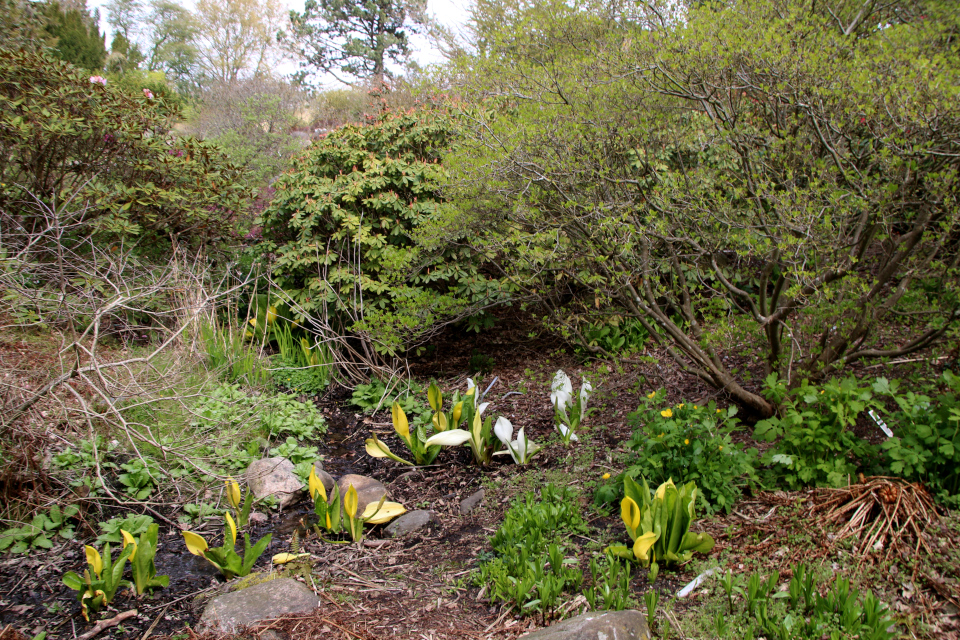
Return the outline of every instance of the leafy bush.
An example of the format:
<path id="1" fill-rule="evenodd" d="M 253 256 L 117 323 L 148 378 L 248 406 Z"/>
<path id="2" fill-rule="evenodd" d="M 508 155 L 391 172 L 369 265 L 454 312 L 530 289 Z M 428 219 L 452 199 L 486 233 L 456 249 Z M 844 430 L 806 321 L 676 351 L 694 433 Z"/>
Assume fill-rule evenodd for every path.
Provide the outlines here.
<path id="1" fill-rule="evenodd" d="M 774 373 L 766 377 L 764 396 L 782 407 L 781 415 L 757 423 L 754 432 L 755 438 L 769 442 L 777 441 L 776 445 L 767 451 L 760 460 L 765 464 L 772 465 L 770 472 L 775 479 L 783 481 L 791 490 L 811 485 L 837 487 L 847 484 L 849 477 L 873 464 L 876 451 L 871 444 L 854 434 L 850 429 L 864 410 L 881 408 L 871 387 L 862 387 L 853 376 L 842 380 L 832 379 L 819 389 L 805 380 L 800 386 L 789 391 Z"/>
<path id="2" fill-rule="evenodd" d="M 506 514 L 503 524 L 491 539 L 496 557 L 481 564 L 474 578 L 476 583 L 487 587 L 492 598 L 508 602 L 522 613 L 549 612 L 559 604 L 558 599 L 563 592 L 572 592 L 579 589 L 583 578 L 575 559 L 568 560 L 563 555 L 563 541 L 572 534 L 586 532 L 586 526 L 580 514 L 577 494 L 568 487 L 557 487 L 549 483 L 543 487 L 539 501 L 534 493 L 526 493 L 522 499 L 515 500 Z"/>
<path id="3" fill-rule="evenodd" d="M 900 410 L 890 416 L 890 423 L 895 429 L 895 437 L 889 439 L 882 444 L 886 464 L 893 473 L 909 480 L 924 482 L 941 499 L 955 505 L 960 501 L 960 378 L 949 371 L 945 371 L 942 378 L 949 390 L 933 399 L 926 395 L 910 392 L 900 393 L 898 382 L 879 379 L 874 387 L 878 392 L 893 398 Z"/>
<path id="4" fill-rule="evenodd" d="M 649 334 L 643 324 L 634 318 L 623 319 L 617 316 L 605 322 L 588 323 L 580 331 L 584 345 L 587 349 L 599 348 L 608 353 L 616 355 L 641 352 L 649 339 Z M 582 347 L 577 351 L 583 351 Z"/>
<path id="5" fill-rule="evenodd" d="M 384 112 L 366 125 L 344 125 L 314 145 L 295 162 L 294 170 L 277 180 L 274 200 L 261 218 L 264 241 L 256 247 L 257 254 L 270 258 L 276 282 L 291 295 L 304 314 L 323 316 L 337 331 L 357 334 L 380 353 L 393 353 L 411 344 L 442 320 L 460 315 L 472 304 L 500 298 L 497 285 L 480 274 L 476 256 L 460 242 L 451 241 L 430 251 L 415 241 L 420 226 L 450 207 L 437 193 L 447 176 L 439 160 L 450 144 L 453 130 L 450 115 L 439 107 L 424 107 L 403 113 Z"/>
<path id="6" fill-rule="evenodd" d="M 172 128 L 180 113 L 159 98 L 151 99 L 141 93 L 134 97 L 112 86 L 100 84 L 86 72 L 43 53 L 4 48 L 0 52 L 0 184 L 0 211 L 22 213 L 21 223 L 26 229 L 35 224 L 34 197 L 46 203 L 83 211 L 81 228 L 114 236 L 136 236 L 165 244 L 173 236 L 180 242 L 205 242 L 234 235 L 236 215 L 249 195 L 237 185 L 239 174 L 217 148 L 196 139 L 174 135 Z"/>
<path id="7" fill-rule="evenodd" d="M 48 549 L 52 548 L 53 544 L 51 537 L 56 534 L 66 540 L 72 539 L 75 533 L 74 525 L 68 521 L 79 513 L 79 508 L 75 505 L 69 505 L 61 510 L 59 506 L 54 504 L 47 513 L 39 513 L 32 518 L 31 522 L 18 527 L 9 528 L 0 533 L 0 551 L 8 550 L 13 553 L 23 553 L 36 548 Z"/>
<path id="8" fill-rule="evenodd" d="M 366 413 L 373 413 L 378 407 L 382 410 L 398 402 L 405 414 L 418 416 L 427 412 L 426 407 L 418 397 L 424 393 L 423 386 L 415 381 L 411 380 L 405 389 L 403 383 L 394 381 L 388 390 L 387 384 L 374 376 L 369 383 L 356 385 L 350 400 L 351 404 L 360 408 Z"/>
<path id="9" fill-rule="evenodd" d="M 695 482 L 700 492 L 700 506 L 707 515 L 723 510 L 729 513 L 745 486 L 756 480 L 755 465 L 757 454 L 756 449 L 745 450 L 739 443 L 733 442 L 731 435 L 737 428 L 736 407 L 718 409 L 712 400 L 704 407 L 685 402 L 672 407 L 662 407 L 665 394 L 662 390 L 650 394 L 639 409 L 628 416 L 628 422 L 635 429 L 626 446 L 632 453 L 624 474 L 632 478 L 646 477 L 658 485 L 671 479 Z M 613 482 L 618 491 L 606 490 L 604 502 L 614 502 L 619 495 L 620 476 Z"/>
<path id="10" fill-rule="evenodd" d="M 253 396 L 249 394 L 238 385 L 222 384 L 213 390 L 210 395 L 199 402 L 195 410 L 198 417 L 191 425 L 200 428 L 208 428 L 215 425 L 222 429 L 238 429 L 254 424 L 259 426 L 265 436 L 275 436 L 289 433 L 301 439 L 319 436 L 326 432 L 326 423 L 316 406 L 296 400 L 293 396 L 285 394 Z"/>
<path id="11" fill-rule="evenodd" d="M 125 518 L 113 518 L 108 521 L 98 523 L 103 533 L 96 538 L 96 542 L 107 543 L 122 543 L 123 541 L 121 530 L 136 536 L 146 532 L 153 523 L 153 518 L 145 514 L 143 515 L 132 515 Z"/>

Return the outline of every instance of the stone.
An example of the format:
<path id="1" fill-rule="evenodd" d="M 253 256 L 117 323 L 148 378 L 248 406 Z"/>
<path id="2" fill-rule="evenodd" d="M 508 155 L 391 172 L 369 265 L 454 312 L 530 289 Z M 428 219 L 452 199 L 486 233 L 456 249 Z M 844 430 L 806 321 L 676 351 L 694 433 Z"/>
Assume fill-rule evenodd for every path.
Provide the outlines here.
<path id="1" fill-rule="evenodd" d="M 481 489 L 460 502 L 460 509 L 461 515 L 467 515 L 481 504 L 485 495 L 485 491 Z"/>
<path id="2" fill-rule="evenodd" d="M 592 612 L 562 621 L 552 626 L 521 636 L 521 640 L 651 640 L 652 636 L 647 625 L 645 613 L 633 610 L 610 612 Z"/>
<path id="3" fill-rule="evenodd" d="M 214 598 L 207 604 L 201 617 L 200 626 L 202 630 L 226 634 L 235 634 L 244 626 L 254 625 L 263 620 L 271 619 L 290 614 L 309 614 L 318 608 L 320 601 L 310 588 L 290 577 L 272 580 Z"/>
<path id="4" fill-rule="evenodd" d="M 350 485 L 354 487 L 358 495 L 358 510 L 357 515 L 362 514 L 366 506 L 371 502 L 377 503 L 382 497 L 387 495 L 387 491 L 384 485 L 375 479 L 360 475 L 350 474 L 339 478 L 338 485 L 342 504 Z"/>
<path id="5" fill-rule="evenodd" d="M 336 484 L 335 479 L 323 469 L 322 463 L 317 460 L 314 464 L 316 474 L 323 485 L 328 497 L 330 496 Z"/>
<path id="6" fill-rule="evenodd" d="M 386 526 L 384 532 L 389 537 L 400 537 L 416 531 L 426 526 L 435 520 L 435 516 L 432 512 L 425 510 L 414 510 L 401 515 Z"/>
<path id="7" fill-rule="evenodd" d="M 282 508 L 291 504 L 299 498 L 305 488 L 302 482 L 294 473 L 294 465 L 289 459 L 279 457 L 256 460 L 250 464 L 245 473 L 245 478 L 250 489 L 258 500 L 271 495 L 276 496 Z"/>

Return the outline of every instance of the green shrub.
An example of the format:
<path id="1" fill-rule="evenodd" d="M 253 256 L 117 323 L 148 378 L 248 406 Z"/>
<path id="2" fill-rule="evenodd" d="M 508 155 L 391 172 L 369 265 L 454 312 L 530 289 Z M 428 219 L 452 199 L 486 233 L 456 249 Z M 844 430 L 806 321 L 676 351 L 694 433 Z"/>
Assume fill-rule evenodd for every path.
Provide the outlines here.
<path id="1" fill-rule="evenodd" d="M 172 129 L 179 116 L 178 109 L 165 103 L 161 97 L 149 98 L 141 92 L 133 96 L 109 83 L 101 85 L 90 74 L 46 54 L 3 47 L 0 56 L 0 210 L 21 215 L 20 224 L 25 228 L 42 224 L 35 206 L 35 198 L 83 218 L 77 234 L 93 231 L 113 237 L 133 235 L 166 245 L 173 236 L 180 242 L 207 242 L 235 234 L 236 216 L 249 195 L 237 186 L 238 172 L 217 148 L 196 139 L 176 136 Z"/>
<path id="2" fill-rule="evenodd" d="M 954 505 L 960 503 L 960 378 L 945 370 L 942 379 L 949 389 L 933 399 L 926 395 L 911 392 L 899 393 L 899 382 L 879 379 L 874 387 L 878 392 L 893 398 L 899 409 L 889 417 L 890 426 L 895 429 L 895 437 L 889 439 L 882 444 L 886 464 L 893 473 L 909 480 L 923 482 L 942 500 Z"/>
<path id="3" fill-rule="evenodd" d="M 448 175 L 440 163 L 442 153 L 450 146 L 453 129 L 451 117 L 440 107 L 424 107 L 404 113 L 385 112 L 364 125 L 344 125 L 314 145 L 295 162 L 293 171 L 277 180 L 275 198 L 261 218 L 264 240 L 255 249 L 259 256 L 270 257 L 275 280 L 294 300 L 304 314 L 324 317 L 337 331 L 359 335 L 380 353 L 392 353 L 404 349 L 441 321 L 454 318 L 472 305 L 503 298 L 497 283 L 480 274 L 477 257 L 457 238 L 431 251 L 415 240 L 420 227 L 452 207 L 437 194 Z"/>
<path id="4" fill-rule="evenodd" d="M 671 479 L 677 482 L 695 482 L 700 491 L 700 506 L 707 515 L 723 510 L 729 513 L 745 486 L 756 480 L 755 463 L 757 453 L 755 449 L 744 450 L 741 444 L 733 442 L 731 435 L 737 428 L 736 407 L 718 409 L 712 400 L 704 407 L 685 402 L 673 407 L 663 406 L 664 392 L 660 390 L 647 397 L 643 406 L 628 416 L 628 423 L 634 427 L 634 433 L 625 446 L 633 452 L 624 473 L 632 478 L 646 477 L 657 486 Z M 611 486 L 616 488 L 616 492 L 607 490 L 602 501 L 612 502 L 621 496 L 622 480 L 619 476 Z"/>
<path id="5" fill-rule="evenodd" d="M 763 455 L 761 462 L 771 466 L 770 473 L 774 481 L 783 481 L 791 490 L 813 485 L 835 487 L 844 486 L 860 469 L 867 470 L 875 463 L 876 449 L 868 442 L 854 434 L 851 430 L 862 411 L 881 408 L 870 386 L 861 386 L 853 376 L 842 380 L 832 379 L 819 389 L 805 380 L 800 386 L 789 391 L 774 373 L 766 378 L 764 396 L 782 407 L 780 416 L 757 422 L 753 436 L 759 440 L 778 443 Z"/>

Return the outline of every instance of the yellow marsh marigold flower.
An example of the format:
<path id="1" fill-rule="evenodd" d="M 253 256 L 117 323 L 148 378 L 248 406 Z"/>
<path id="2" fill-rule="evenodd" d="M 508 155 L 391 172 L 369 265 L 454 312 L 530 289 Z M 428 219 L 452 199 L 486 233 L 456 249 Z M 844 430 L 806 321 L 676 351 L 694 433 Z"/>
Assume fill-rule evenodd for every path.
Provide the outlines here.
<path id="1" fill-rule="evenodd" d="M 685 445 L 689 445 L 690 444 L 690 440 L 689 439 L 685 439 L 684 442 Z"/>
<path id="2" fill-rule="evenodd" d="M 602 477 L 603 480 L 609 479 L 611 476 L 611 474 L 609 473 L 604 473 Z"/>
<path id="3" fill-rule="evenodd" d="M 668 408 L 668 409 L 665 410 L 660 412 L 661 416 L 665 418 L 669 418 L 672 417 L 672 410 Z"/>
<path id="4" fill-rule="evenodd" d="M 652 391 L 651 393 L 647 395 L 647 398 L 652 398 L 656 395 L 656 391 Z"/>
<path id="5" fill-rule="evenodd" d="M 684 406 L 683 402 L 677 405 L 678 410 L 679 409 L 682 409 Z"/>

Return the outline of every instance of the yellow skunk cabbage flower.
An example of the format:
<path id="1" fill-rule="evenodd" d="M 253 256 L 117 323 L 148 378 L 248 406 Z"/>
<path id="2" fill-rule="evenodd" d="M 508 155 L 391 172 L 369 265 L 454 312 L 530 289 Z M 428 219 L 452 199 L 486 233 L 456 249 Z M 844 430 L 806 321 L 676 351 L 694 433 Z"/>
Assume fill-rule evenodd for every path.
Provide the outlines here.
<path id="1" fill-rule="evenodd" d="M 234 481 L 232 477 L 225 481 L 226 489 L 226 497 L 229 504 L 235 509 L 240 509 L 241 503 L 241 491 L 238 483 Z"/>
<path id="2" fill-rule="evenodd" d="M 266 314 L 266 324 L 269 325 L 274 323 L 276 319 L 278 314 L 276 306 L 272 305 L 268 307 Z"/>
<path id="3" fill-rule="evenodd" d="M 392 417 L 394 429 L 400 437 L 406 441 L 409 441 L 409 426 L 407 418 L 403 410 L 398 403 L 394 402 L 392 409 Z"/>
<path id="4" fill-rule="evenodd" d="M 229 513 L 225 513 L 225 518 L 231 538 L 231 545 L 235 545 L 237 537 L 237 529 L 235 521 Z"/>
<path id="5" fill-rule="evenodd" d="M 278 565 L 285 564 L 304 557 L 309 557 L 309 553 L 296 554 L 288 553 L 281 553 L 273 556 L 272 561 L 274 565 Z"/>
<path id="6" fill-rule="evenodd" d="M 659 534 L 653 532 L 649 532 L 637 537 L 633 547 L 633 551 L 637 559 L 645 562 L 652 560 L 648 555 L 650 550 L 659 538 Z"/>
<path id="7" fill-rule="evenodd" d="M 344 498 L 343 504 L 345 513 L 350 518 L 355 520 L 358 508 L 358 495 L 356 490 L 352 484 L 351 484 Z"/>
<path id="8" fill-rule="evenodd" d="M 92 568 L 98 579 L 100 578 L 103 570 L 103 561 L 98 551 L 90 545 L 86 545 L 85 550 L 87 562 Z"/>
<path id="9" fill-rule="evenodd" d="M 394 502 L 383 502 L 382 506 L 375 503 L 369 503 L 365 509 L 362 518 L 365 522 L 372 524 L 382 524 L 406 512 L 406 509 L 401 504 Z"/>
<path id="10" fill-rule="evenodd" d="M 315 501 L 318 493 L 325 503 L 327 500 L 327 496 L 325 488 L 322 482 L 316 474 L 316 467 L 312 465 L 308 481 L 308 487 L 311 499 Z"/>
<path id="11" fill-rule="evenodd" d="M 205 539 L 197 534 L 189 531 L 183 531 L 182 533 L 184 540 L 189 552 L 195 555 L 203 557 L 204 553 L 208 548 L 208 545 Z"/>
<path id="12" fill-rule="evenodd" d="M 120 530 L 123 540 L 123 547 L 121 548 L 125 548 L 129 545 L 132 545 L 132 551 L 129 559 L 132 565 L 135 558 L 137 551 L 137 544 L 133 536 L 128 532 L 122 529 Z"/>

